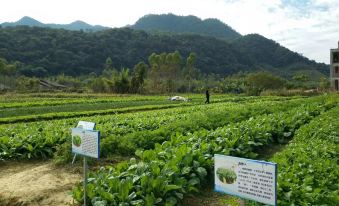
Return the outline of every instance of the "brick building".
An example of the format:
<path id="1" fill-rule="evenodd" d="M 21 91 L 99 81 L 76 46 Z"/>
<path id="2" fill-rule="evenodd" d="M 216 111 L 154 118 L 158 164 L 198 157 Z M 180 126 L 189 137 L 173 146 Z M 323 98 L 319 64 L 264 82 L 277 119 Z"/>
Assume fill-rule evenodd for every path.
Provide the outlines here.
<path id="1" fill-rule="evenodd" d="M 339 91 L 339 41 L 338 43 L 338 48 L 330 50 L 330 76 L 331 88 L 336 91 Z"/>

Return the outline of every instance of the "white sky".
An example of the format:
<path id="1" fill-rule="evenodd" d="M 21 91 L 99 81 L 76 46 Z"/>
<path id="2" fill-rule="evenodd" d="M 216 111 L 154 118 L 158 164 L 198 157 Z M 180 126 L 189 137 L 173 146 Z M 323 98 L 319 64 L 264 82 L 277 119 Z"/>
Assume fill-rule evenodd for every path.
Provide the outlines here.
<path id="1" fill-rule="evenodd" d="M 194 15 L 203 19 L 208 18 L 217 18 L 230 26 L 243 35 L 251 33 L 258 33 L 266 37 L 276 41 L 282 45 L 307 57 L 318 62 L 322 62 L 329 63 L 329 48 L 337 48 L 337 43 L 339 39 L 339 0 L 1 0 L 0 15 L 0 23 L 5 22 L 12 22 L 16 21 L 24 16 L 29 16 L 44 23 L 70 23 L 76 20 L 81 20 L 93 25 L 97 24 L 112 27 L 120 27 L 129 24 L 133 24 L 141 17 L 147 14 L 156 14 L 173 13 L 177 15 Z"/>

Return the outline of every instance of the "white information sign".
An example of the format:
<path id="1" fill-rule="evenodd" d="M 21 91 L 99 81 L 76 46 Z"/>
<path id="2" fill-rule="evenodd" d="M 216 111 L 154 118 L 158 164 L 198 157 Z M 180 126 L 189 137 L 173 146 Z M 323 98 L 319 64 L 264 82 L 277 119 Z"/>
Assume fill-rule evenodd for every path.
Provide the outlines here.
<path id="1" fill-rule="evenodd" d="M 95 123 L 93 122 L 79 121 L 77 127 L 80 128 L 84 129 L 85 130 L 94 130 L 95 128 Z"/>
<path id="2" fill-rule="evenodd" d="M 277 173 L 277 164 L 269 162 L 247 159 L 229 156 L 215 154 L 214 158 L 215 162 L 215 191 L 224 193 L 255 201 L 269 205 L 277 205 L 276 187 Z"/>
<path id="3" fill-rule="evenodd" d="M 73 128 L 72 131 L 72 152 L 78 154 L 80 154 L 86 156 L 95 158 L 99 158 L 100 150 L 99 152 L 100 138 L 100 132 L 98 131 L 89 130 L 85 130 L 81 128 Z"/>

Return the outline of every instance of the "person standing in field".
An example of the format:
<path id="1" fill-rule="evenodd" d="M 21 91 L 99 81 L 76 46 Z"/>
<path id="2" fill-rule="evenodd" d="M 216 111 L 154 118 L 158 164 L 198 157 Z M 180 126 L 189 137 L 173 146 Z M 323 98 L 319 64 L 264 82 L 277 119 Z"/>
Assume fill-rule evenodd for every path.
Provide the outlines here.
<path id="1" fill-rule="evenodd" d="M 209 96 L 210 98 L 209 92 L 210 91 L 206 90 L 206 98 L 205 105 L 207 103 L 208 105 L 209 101 Z"/>

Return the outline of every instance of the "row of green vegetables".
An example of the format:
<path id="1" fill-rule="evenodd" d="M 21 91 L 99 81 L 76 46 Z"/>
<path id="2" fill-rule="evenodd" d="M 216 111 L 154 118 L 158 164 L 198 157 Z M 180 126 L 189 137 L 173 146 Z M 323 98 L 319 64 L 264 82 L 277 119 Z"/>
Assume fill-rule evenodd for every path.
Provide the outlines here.
<path id="1" fill-rule="evenodd" d="M 85 93 L 65 92 L 39 92 L 37 93 L 6 93 L 0 96 L 0 102 L 14 102 L 19 101 L 22 99 L 42 99 L 40 98 L 49 99 L 73 99 L 90 98 L 111 97 L 123 97 L 138 96 L 140 95 L 126 94 L 118 94 L 98 93 Z"/>
<path id="2" fill-rule="evenodd" d="M 52 157 L 54 152 L 59 145 L 65 143 L 66 139 L 70 137 L 70 129 L 76 126 L 78 121 L 81 120 L 92 121 L 97 123 L 97 127 L 103 136 L 108 132 L 118 134 L 131 132 L 135 130 L 151 129 L 152 128 L 173 120 L 176 115 L 184 114 L 192 111 L 192 108 L 188 107 L 184 107 L 182 108 L 177 108 L 147 111 L 143 112 L 122 114 L 118 115 L 113 113 L 112 115 L 97 116 L 77 118 L 73 118 L 49 121 L 42 121 L 27 123 L 19 123 L 4 125 L 0 125 L 0 158 L 4 159 L 15 158 L 39 158 Z"/>
<path id="3" fill-rule="evenodd" d="M 218 127 L 223 126 L 233 121 L 238 121 L 246 119 L 252 116 L 279 111 L 287 110 L 307 101 L 305 99 L 301 99 L 285 102 L 257 101 L 253 103 L 240 104 L 228 103 L 212 105 L 194 106 L 190 112 L 172 115 L 171 121 L 160 122 L 156 121 L 152 124 L 152 118 L 145 117 L 138 121 L 140 123 L 149 123 L 139 128 L 131 127 L 133 120 L 129 121 L 127 118 L 124 122 L 132 129 L 130 130 L 120 127 L 120 130 L 112 129 L 112 124 L 110 123 L 103 124 L 101 128 L 105 131 L 101 143 L 101 157 L 109 157 L 116 154 L 125 155 L 133 155 L 138 148 L 145 149 L 154 148 L 155 143 L 161 143 L 166 140 L 169 140 L 171 136 L 186 134 L 203 128 L 206 129 L 214 129 Z M 71 157 L 70 150 L 70 143 L 66 143 L 61 146 L 56 154 L 58 161 L 65 162 L 69 161 Z M 318 101 L 321 101 L 318 97 Z"/>
<path id="4" fill-rule="evenodd" d="M 163 205 L 167 206 L 179 204 L 184 195 L 198 192 L 202 185 L 206 184 L 209 175 L 213 174 L 213 155 L 216 153 L 244 157 L 254 157 L 256 151 L 261 149 L 267 145 L 285 138 L 291 138 L 296 130 L 302 125 L 307 123 L 316 116 L 334 106 L 336 103 L 311 103 L 297 107 L 287 112 L 276 112 L 269 114 L 264 114 L 222 127 L 212 130 L 201 129 L 195 132 L 182 135 L 173 136 L 169 141 L 166 141 L 161 144 L 156 144 L 154 149 L 146 150 L 139 150 L 135 153 L 141 160 L 132 159 L 127 162 L 120 163 L 115 167 L 102 168 L 95 172 L 91 173 L 88 182 L 86 198 L 94 205 Z M 73 197 L 79 202 L 83 202 L 83 195 L 82 186 L 78 185 L 73 191 Z"/>
<path id="5" fill-rule="evenodd" d="M 339 123 L 338 119 L 339 113 L 339 105 L 325 114 L 318 117 L 309 124 L 302 127 L 298 130 L 294 138 L 290 143 L 283 151 L 276 154 L 271 160 L 277 163 L 279 168 L 278 181 L 278 205 L 284 206 L 295 205 L 339 205 L 339 129 Z"/>
<path id="6" fill-rule="evenodd" d="M 166 109 L 156 111 L 114 115 L 97 116 L 81 118 L 74 118 L 62 120 L 43 121 L 28 123 L 19 123 L 0 126 L 0 158 L 4 159 L 17 158 L 41 158 L 52 157 L 55 151 L 58 150 L 56 154 L 58 161 L 64 162 L 68 161 L 71 156 L 70 151 L 70 128 L 75 127 L 79 120 L 93 121 L 97 123 L 97 129 L 101 131 L 102 141 L 102 156 L 106 156 L 117 153 L 129 154 L 133 154 L 137 147 L 146 148 L 153 147 L 154 143 L 163 141 L 171 135 L 181 131 L 193 131 L 200 128 L 210 128 L 215 127 L 233 119 L 246 118 L 260 112 L 272 111 L 273 108 L 279 108 L 296 105 L 303 102 L 312 101 L 307 99 L 299 99 L 282 102 L 268 101 L 267 104 L 272 106 L 268 107 L 262 102 L 265 101 L 260 99 L 254 102 L 240 105 L 236 103 L 221 103 L 189 107 Z M 245 109 L 246 104 L 253 105 Z M 137 138 L 144 133 L 144 138 Z M 147 135 L 151 135 L 155 138 L 151 139 Z M 228 116 L 233 118 L 224 118 Z M 151 140 L 155 142 L 148 142 Z M 243 118 L 240 114 L 243 114 Z"/>
<path id="7" fill-rule="evenodd" d="M 15 96 L 11 98 L 6 98 L 6 96 L 0 96 L 0 109 L 14 108 L 25 107 L 50 106 L 62 105 L 75 104 L 84 104 L 103 103 L 110 102 L 114 103 L 118 102 L 122 103 L 123 102 L 150 102 L 154 101 L 156 102 L 168 100 L 169 96 L 160 96 L 152 95 L 154 96 L 140 95 L 133 95 L 129 96 L 123 95 L 119 96 L 115 95 L 111 96 L 104 95 L 100 96 L 93 95 L 95 96 L 84 96 L 80 98 L 57 98 L 52 96 L 44 97 L 23 97 L 19 96 Z M 226 101 L 234 99 L 251 99 L 256 97 L 241 96 L 219 95 L 213 95 L 213 101 Z M 204 97 L 204 95 L 192 95 L 191 93 L 190 97 L 191 101 L 195 102 L 196 101 L 201 101 Z M 294 97 L 288 97 L 291 98 L 296 98 Z M 262 98 L 267 98 L 266 96 Z"/>
<path id="8" fill-rule="evenodd" d="M 0 158 L 4 159 L 13 158 L 28 158 L 51 157 L 58 146 L 63 143 L 67 144 L 66 139 L 70 137 L 70 128 L 75 127 L 79 120 L 83 120 L 95 122 L 97 123 L 97 129 L 101 131 L 101 135 L 104 139 L 106 136 L 113 135 L 120 136 L 137 131 L 154 130 L 169 123 L 183 119 L 188 118 L 190 113 L 198 112 L 207 109 L 215 107 L 225 107 L 233 103 L 217 103 L 219 104 L 204 105 L 189 107 L 184 107 L 165 109 L 123 114 L 118 114 L 114 113 L 110 115 L 74 118 L 60 120 L 46 121 L 42 121 L 27 123 L 19 123 L 0 126 Z M 69 153 L 69 151 L 65 151 L 65 153 Z"/>
<path id="9" fill-rule="evenodd" d="M 27 107 L 42 106 L 54 106 L 58 105 L 77 104 L 99 103 L 110 102 L 116 102 L 137 101 L 157 101 L 166 99 L 166 96 L 143 96 L 139 95 L 125 96 L 108 96 L 104 95 L 100 96 L 86 96 L 79 98 L 80 97 L 74 98 L 68 98 L 46 97 L 21 97 L 20 95 L 17 97 L 15 96 L 11 98 L 3 98 L 5 99 L 0 98 L 0 109 L 9 108 Z"/>
<path id="10" fill-rule="evenodd" d="M 10 118 L 11 120 L 24 117 L 25 118 L 32 116 L 39 115 L 48 115 L 57 113 L 61 117 L 63 116 L 68 117 L 62 114 L 66 113 L 64 112 L 76 114 L 80 112 L 97 111 L 109 110 L 123 108 L 128 108 L 148 106 L 157 105 L 157 106 L 164 105 L 179 104 L 180 102 L 169 101 L 159 100 L 153 100 L 151 101 L 117 101 L 95 102 L 90 101 L 86 103 L 76 104 L 66 104 L 50 106 L 51 105 L 45 106 L 23 107 L 19 107 L 0 109 L 0 120 L 4 118 Z"/>
<path id="11" fill-rule="evenodd" d="M 126 113 L 142 111 L 155 110 L 161 109 L 181 107 L 186 106 L 190 106 L 189 104 L 181 103 L 179 104 L 173 104 L 151 105 L 147 105 L 131 107 L 127 107 L 112 109 L 98 110 L 88 111 L 66 112 L 55 112 L 42 114 L 38 114 L 26 116 L 18 116 L 14 117 L 0 118 L 0 124 L 9 124 L 23 122 L 29 122 L 42 121 L 60 119 L 65 119 L 77 117 L 85 117 L 99 115 L 109 115 L 113 114 Z"/>
<path id="12" fill-rule="evenodd" d="M 199 110 L 183 115 L 178 115 L 174 118 L 181 117 L 173 121 L 169 122 L 159 127 L 153 127 L 152 129 L 142 130 L 135 130 L 132 132 L 119 135 L 116 132 L 110 133 L 108 129 L 105 137 L 102 141 L 101 155 L 104 157 L 113 154 L 132 155 L 138 148 L 149 149 L 153 148 L 156 143 L 161 143 L 164 141 L 169 140 L 172 135 L 180 135 L 190 133 L 201 129 L 205 129 L 209 130 L 226 125 L 231 122 L 236 121 L 240 121 L 257 115 L 275 112 L 276 111 L 285 111 L 305 102 L 313 101 L 311 100 L 299 99 L 299 100 L 275 102 L 276 101 L 257 101 L 253 103 L 231 104 L 216 105 L 211 107 L 201 107 L 205 110 Z"/>
<path id="13" fill-rule="evenodd" d="M 96 102 L 96 99 L 93 103 L 91 100 L 87 101 L 82 100 L 82 103 L 72 104 L 49 105 L 45 106 L 18 107 L 6 108 L 0 109 L 0 124 L 6 124 L 20 122 L 26 122 L 61 119 L 84 116 L 103 115 L 118 113 L 132 112 L 139 111 L 157 109 L 199 105 L 204 101 L 198 100 L 187 102 L 178 102 L 166 100 L 163 96 L 155 96 L 153 100 L 142 100 L 134 101 L 127 97 L 126 100 L 112 101 Z M 220 96 L 219 98 L 213 101 L 213 103 L 226 102 L 255 101 L 259 98 L 253 97 L 244 97 L 240 96 L 238 97 Z M 283 99 L 280 97 L 260 97 L 260 99 L 273 101 Z M 292 98 L 284 98 L 288 100 Z"/>

